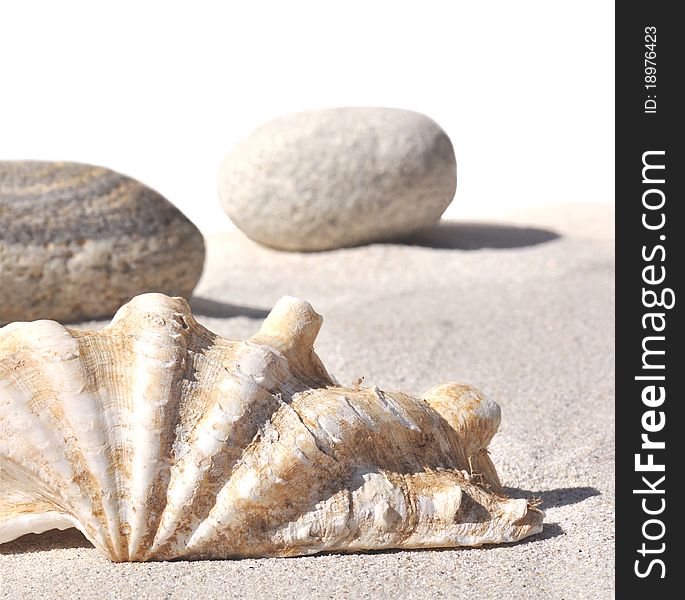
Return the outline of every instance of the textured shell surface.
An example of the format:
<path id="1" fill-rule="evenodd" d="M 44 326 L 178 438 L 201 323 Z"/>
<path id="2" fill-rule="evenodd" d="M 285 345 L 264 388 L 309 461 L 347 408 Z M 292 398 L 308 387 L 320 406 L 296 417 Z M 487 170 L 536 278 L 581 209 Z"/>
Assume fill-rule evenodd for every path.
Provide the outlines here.
<path id="1" fill-rule="evenodd" d="M 418 398 L 377 388 L 342 387 L 330 376 L 312 348 L 322 320 L 307 302 L 288 297 L 280 299 L 255 335 L 244 341 L 225 340 L 196 323 L 184 299 L 144 293 L 122 307 L 108 326 L 99 331 L 71 330 L 53 321 L 17 322 L 0 328 L 0 543 L 49 529 L 75 527 L 114 561 L 287 556 L 397 548 L 457 547 L 516 541 L 541 531 L 544 513 L 524 499 L 507 499 L 486 449 L 500 422 L 500 407 L 469 385 L 439 384 Z"/>
<path id="2" fill-rule="evenodd" d="M 188 297 L 202 274 L 205 256 L 204 238 L 200 232 L 172 203 L 143 183 L 107 168 L 78 163 L 19 160 L 15 161 L 0 161 L 0 323 L 50 318 L 68 323 L 101 317 L 111 317 L 124 302 L 141 293 L 153 291 Z"/>

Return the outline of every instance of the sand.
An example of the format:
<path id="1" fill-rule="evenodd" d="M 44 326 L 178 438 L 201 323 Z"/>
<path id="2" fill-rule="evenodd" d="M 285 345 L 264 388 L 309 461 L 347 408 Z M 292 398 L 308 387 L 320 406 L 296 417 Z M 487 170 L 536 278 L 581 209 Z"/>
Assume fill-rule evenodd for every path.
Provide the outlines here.
<path id="1" fill-rule="evenodd" d="M 526 211 L 479 223 L 445 223 L 410 243 L 377 245 L 315 254 L 282 253 L 257 246 L 234 231 L 208 238 L 208 264 L 192 304 L 202 323 L 225 337 L 240 338 L 254 333 L 276 298 L 289 293 L 309 300 L 325 320 L 315 348 L 331 372 L 345 385 L 364 375 L 364 384 L 418 394 L 438 382 L 457 381 L 473 383 L 501 403 L 503 423 L 491 446 L 492 457 L 511 496 L 541 498 L 547 515 L 543 533 L 516 544 L 473 549 L 314 556 L 306 558 L 130 564 L 112 564 L 75 530 L 26 536 L 0 547 L 0 595 L 4 598 L 460 598 L 613 598 L 614 560 L 614 268 L 613 213 L 609 205 L 577 205 Z"/>

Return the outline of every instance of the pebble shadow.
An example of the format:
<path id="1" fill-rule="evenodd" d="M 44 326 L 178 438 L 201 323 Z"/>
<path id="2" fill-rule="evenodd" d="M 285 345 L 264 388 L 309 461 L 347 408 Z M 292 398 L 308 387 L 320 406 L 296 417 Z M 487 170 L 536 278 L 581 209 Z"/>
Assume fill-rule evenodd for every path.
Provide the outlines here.
<path id="1" fill-rule="evenodd" d="M 222 318 L 245 317 L 255 319 L 264 319 L 269 314 L 269 310 L 232 304 L 213 300 L 199 296 L 195 296 L 190 299 L 190 304 L 193 314 L 211 318 Z"/>
<path id="2" fill-rule="evenodd" d="M 560 235 L 552 230 L 530 227 L 523 227 L 485 223 L 465 223 L 441 222 L 433 228 L 394 240 L 398 243 L 441 249 L 474 250 L 487 249 L 505 249 L 518 248 L 537 245 L 559 239 Z"/>

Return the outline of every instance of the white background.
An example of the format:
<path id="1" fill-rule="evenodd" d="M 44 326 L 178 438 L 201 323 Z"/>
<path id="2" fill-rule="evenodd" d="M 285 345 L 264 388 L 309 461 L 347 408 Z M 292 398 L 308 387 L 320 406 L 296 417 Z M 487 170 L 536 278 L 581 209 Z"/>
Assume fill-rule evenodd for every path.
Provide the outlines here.
<path id="1" fill-rule="evenodd" d="M 576 202 L 614 202 L 614 6 L 609 1 L 549 2 L 352 1 L 288 2 L 37 2 L 25 0 L 0 4 L 0 159 L 61 159 L 101 164 L 136 177 L 166 195 L 206 232 L 232 227 L 219 205 L 216 189 L 217 171 L 224 155 L 235 142 L 266 120 L 291 111 L 340 105 L 386 105 L 423 111 L 441 124 L 453 140 L 458 160 L 458 191 L 446 216 L 455 218 L 502 213 L 524 206 Z"/>

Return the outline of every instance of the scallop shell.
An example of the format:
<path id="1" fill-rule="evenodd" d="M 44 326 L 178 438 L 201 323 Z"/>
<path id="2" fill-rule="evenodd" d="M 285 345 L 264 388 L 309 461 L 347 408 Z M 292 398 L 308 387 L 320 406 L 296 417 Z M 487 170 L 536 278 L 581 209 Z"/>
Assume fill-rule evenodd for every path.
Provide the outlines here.
<path id="1" fill-rule="evenodd" d="M 507 499 L 486 449 L 500 422 L 500 407 L 470 386 L 453 384 L 435 386 L 419 399 L 377 388 L 342 387 L 329 375 L 312 348 L 323 319 L 306 302 L 285 296 L 277 303 L 257 334 L 242 342 L 225 340 L 196 323 L 184 299 L 145 293 L 122 307 L 102 331 L 68 329 L 53 321 L 13 323 L 0 330 L 0 542 L 54 528 L 76 527 L 114 561 L 286 556 L 396 548 L 456 547 L 516 541 L 541 531 L 544 513 L 523 499 Z"/>

